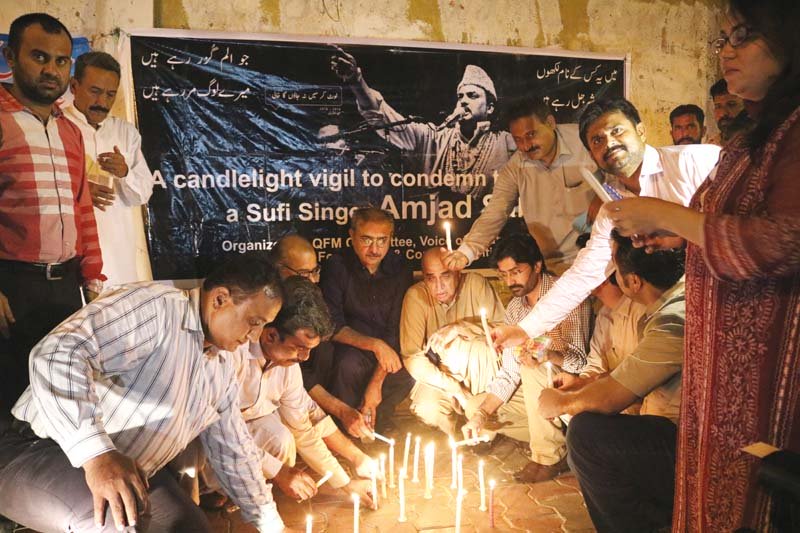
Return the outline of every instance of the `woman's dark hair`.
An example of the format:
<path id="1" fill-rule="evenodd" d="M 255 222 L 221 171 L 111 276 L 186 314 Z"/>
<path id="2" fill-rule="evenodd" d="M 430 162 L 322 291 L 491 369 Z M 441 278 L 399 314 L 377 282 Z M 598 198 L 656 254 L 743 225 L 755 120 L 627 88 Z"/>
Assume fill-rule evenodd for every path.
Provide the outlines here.
<path id="1" fill-rule="evenodd" d="M 771 86 L 762 101 L 763 107 L 756 121 L 756 125 L 747 136 L 747 141 L 751 154 L 755 158 L 772 133 L 800 104 L 800 32 L 796 29 L 800 21 L 800 3 L 796 0 L 729 0 L 729 13 L 738 18 L 763 37 L 772 53 L 783 66 L 781 73 Z"/>

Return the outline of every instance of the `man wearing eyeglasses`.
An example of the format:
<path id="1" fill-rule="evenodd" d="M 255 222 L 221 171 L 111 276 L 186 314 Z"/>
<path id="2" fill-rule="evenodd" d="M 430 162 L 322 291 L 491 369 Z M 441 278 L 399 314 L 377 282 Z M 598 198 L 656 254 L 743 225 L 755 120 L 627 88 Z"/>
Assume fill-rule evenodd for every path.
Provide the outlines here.
<path id="1" fill-rule="evenodd" d="M 484 390 L 478 385 L 491 380 L 496 369 L 496 357 L 488 350 L 480 323 L 480 313 L 483 308 L 490 322 L 499 323 L 505 319 L 504 308 L 488 280 L 478 273 L 447 270 L 442 261 L 442 248 L 429 248 L 422 256 L 421 265 L 423 280 L 413 285 L 406 293 L 403 303 L 400 326 L 400 344 L 404 365 L 417 382 L 411 394 L 411 411 L 426 424 L 438 428 L 448 435 L 455 436 L 457 413 L 466 407 L 466 398 Z M 476 331 L 479 339 L 477 350 L 461 352 L 446 360 L 437 353 L 431 354 L 427 348 L 432 336 L 443 327 L 455 324 L 465 337 Z M 470 321 L 468 325 L 459 321 Z"/>
<path id="2" fill-rule="evenodd" d="M 504 426 L 500 432 L 510 437 L 529 443 L 532 460 L 514 476 L 518 482 L 533 483 L 549 480 L 567 469 L 565 437 L 559 420 L 555 422 L 542 418 L 537 411 L 537 400 L 542 389 L 548 386 L 548 373 L 543 363 L 547 360 L 552 366 L 551 372 L 553 376 L 559 368 L 566 372 L 579 373 L 586 364 L 591 325 L 592 312 L 589 300 L 584 300 L 557 325 L 545 334 L 550 342 L 540 353 L 528 346 L 518 354 L 509 348 L 503 351 L 501 365 L 494 379 L 487 387 L 483 401 L 462 429 L 467 439 L 478 435 L 495 412 Z M 527 234 L 517 233 L 497 241 L 493 254 L 498 273 L 514 296 L 506 307 L 506 324 L 517 324 L 553 286 L 557 278 L 546 271 L 543 254 L 534 238 Z"/>
<path id="3" fill-rule="evenodd" d="M 320 284 L 335 325 L 335 332 L 332 339 L 335 343 L 334 366 L 327 389 L 331 394 L 349 406 L 360 410 L 368 426 L 380 432 L 384 430 L 394 409 L 409 393 L 414 382 L 403 366 L 399 354 L 399 324 L 403 297 L 412 281 L 412 273 L 404 258 L 397 253 L 389 253 L 394 226 L 394 221 L 391 215 L 377 208 L 369 207 L 355 210 L 351 216 L 349 248 L 329 258 L 323 268 Z"/>
<path id="4" fill-rule="evenodd" d="M 346 404 L 329 391 L 335 360 L 334 343 L 325 339 L 311 353 L 310 357 L 300 363 L 304 387 L 313 400 L 327 413 L 337 419 L 342 427 L 351 435 L 358 438 L 365 436 L 370 432 L 361 411 Z M 314 283 L 319 283 L 321 268 L 317 260 L 316 250 L 308 240 L 296 234 L 290 234 L 280 239 L 273 251 L 272 260 L 277 267 L 283 280 L 292 276 L 301 276 Z"/>

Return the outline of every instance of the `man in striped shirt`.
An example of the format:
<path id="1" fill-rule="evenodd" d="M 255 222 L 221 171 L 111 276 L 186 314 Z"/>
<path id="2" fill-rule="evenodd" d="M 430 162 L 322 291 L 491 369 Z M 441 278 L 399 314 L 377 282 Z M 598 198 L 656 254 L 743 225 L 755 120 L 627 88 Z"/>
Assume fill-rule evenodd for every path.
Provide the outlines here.
<path id="1" fill-rule="evenodd" d="M 241 255 L 217 268 L 204 281 L 202 287 L 187 291 L 149 282 L 133 284 L 107 292 L 62 323 L 31 351 L 31 384 L 14 407 L 15 424 L 0 437 L 0 513 L 37 531 L 96 531 L 95 524 L 105 524 L 103 531 L 135 525 L 157 531 L 211 531 L 209 521 L 164 467 L 197 436 L 224 491 L 241 507 L 244 517 L 265 533 L 284 529 L 261 469 L 263 453 L 254 443 L 240 412 L 240 388 L 231 358 L 219 353 L 258 339 L 264 325 L 274 320 L 282 304 L 282 289 L 276 269 L 260 255 Z"/>
<path id="2" fill-rule="evenodd" d="M 79 129 L 64 116 L 55 101 L 65 92 L 69 79 L 72 44 L 70 34 L 61 22 L 47 14 L 33 13 L 18 18 L 10 25 L 8 45 L 2 50 L 15 78 L 13 84 L 0 86 L 0 251 L 0 419 L 7 418 L 10 408 L 28 384 L 28 355 L 33 345 L 62 320 L 81 306 L 80 285 L 96 293 L 102 289 L 102 262 L 91 198 L 85 173 L 83 141 Z"/>
<path id="3" fill-rule="evenodd" d="M 550 343 L 541 355 L 530 349 L 524 349 L 519 355 L 510 349 L 503 350 L 501 367 L 493 381 L 487 387 L 488 394 L 475 414 L 470 414 L 470 419 L 462 429 L 467 438 L 477 436 L 489 417 L 500 409 L 513 411 L 526 441 L 530 443 L 532 461 L 514 475 L 516 480 L 522 482 L 538 482 L 550 479 L 567 469 L 565 437 L 559 423 L 555 423 L 540 416 L 537 411 L 537 399 L 542 389 L 548 386 L 548 374 L 544 362 L 552 365 L 551 375 L 559 368 L 566 372 L 579 373 L 586 363 L 586 354 L 590 336 L 592 312 L 590 303 L 586 299 L 558 325 L 546 333 Z M 535 239 L 528 234 L 514 234 L 497 242 L 492 256 L 498 273 L 514 296 L 506 308 L 507 324 L 515 324 L 524 318 L 537 301 L 549 291 L 557 279 L 544 269 L 544 257 Z"/>

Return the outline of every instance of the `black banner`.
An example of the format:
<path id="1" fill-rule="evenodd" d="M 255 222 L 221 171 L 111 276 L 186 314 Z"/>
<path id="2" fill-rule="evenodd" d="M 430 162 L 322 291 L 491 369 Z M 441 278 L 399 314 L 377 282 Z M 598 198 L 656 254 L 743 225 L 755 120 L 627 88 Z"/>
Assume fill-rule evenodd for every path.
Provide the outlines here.
<path id="1" fill-rule="evenodd" d="M 489 200 L 494 175 L 515 149 L 512 140 L 497 121 L 504 101 L 524 94 L 544 97 L 560 123 L 574 122 L 582 106 L 602 96 L 624 95 L 624 60 L 570 57 L 478 49 L 474 47 L 424 47 L 411 45 L 339 44 L 241 39 L 131 36 L 131 61 L 138 123 L 143 139 L 143 152 L 158 181 L 148 207 L 147 233 L 154 279 L 202 278 L 212 263 L 230 254 L 269 248 L 286 233 L 296 232 L 310 239 L 322 258 L 346 245 L 350 210 L 371 204 L 393 212 L 398 220 L 393 246 L 418 268 L 419 256 L 427 247 L 444 244 L 443 221 L 451 222 L 455 247 Z M 360 73 L 375 101 L 385 103 L 372 113 L 359 107 L 351 84 L 358 84 Z M 458 101 L 476 97 L 475 110 L 475 132 L 469 141 L 460 129 L 468 120 Z M 332 56 L 353 62 L 350 79 L 342 79 L 342 61 L 333 69 Z M 485 91 L 467 94 L 476 85 Z"/>

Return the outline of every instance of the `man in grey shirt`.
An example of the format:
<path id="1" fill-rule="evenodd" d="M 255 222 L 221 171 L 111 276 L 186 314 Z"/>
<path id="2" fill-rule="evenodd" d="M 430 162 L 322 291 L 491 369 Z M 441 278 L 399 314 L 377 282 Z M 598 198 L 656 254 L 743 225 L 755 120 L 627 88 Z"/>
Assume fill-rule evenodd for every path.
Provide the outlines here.
<path id="1" fill-rule="evenodd" d="M 596 166 L 579 139 L 577 124 L 557 125 L 550 109 L 540 98 L 525 98 L 511 103 L 506 111 L 507 124 L 518 149 L 497 175 L 489 204 L 485 207 L 458 249 L 444 256 L 445 265 L 452 270 L 463 269 L 484 253 L 499 234 L 514 209 L 518 206 L 530 233 L 540 245 L 548 270 L 560 275 L 570 264 L 578 250 L 575 240 L 579 234 L 573 229 L 573 221 L 587 210 L 593 197 L 591 189 L 583 181 L 580 169 L 585 168 L 594 173 Z"/>

